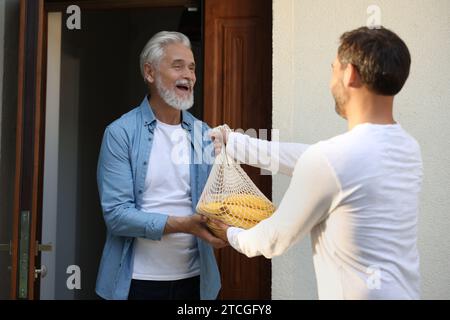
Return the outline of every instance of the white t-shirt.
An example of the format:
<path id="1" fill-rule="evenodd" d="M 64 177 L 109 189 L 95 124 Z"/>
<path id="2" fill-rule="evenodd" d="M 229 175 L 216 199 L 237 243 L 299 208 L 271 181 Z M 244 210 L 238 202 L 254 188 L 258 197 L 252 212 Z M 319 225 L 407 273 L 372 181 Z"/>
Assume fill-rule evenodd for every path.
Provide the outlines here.
<path id="1" fill-rule="evenodd" d="M 188 216 L 192 214 L 192 206 L 189 165 L 190 155 L 190 144 L 186 131 L 182 129 L 181 125 L 170 125 L 157 121 L 157 125 L 154 131 L 152 150 L 150 154 L 141 210 L 145 212 L 154 212 L 163 213 L 174 216 Z M 148 280 L 177 280 L 192 277 L 200 274 L 199 258 L 196 237 L 185 233 L 173 233 L 164 235 L 160 241 L 156 241 L 143 238 L 136 238 L 134 244 L 134 250 L 133 279 Z"/>
<path id="2" fill-rule="evenodd" d="M 293 172 L 292 180 L 277 210 L 272 216 L 247 231 L 237 228 L 229 228 L 227 233 L 230 244 L 237 250 L 250 257 L 260 255 L 270 258 L 281 254 L 310 232 L 312 241 L 313 257 L 320 299 L 420 299 L 419 256 L 417 246 L 417 230 L 419 199 L 423 172 L 420 148 L 417 142 L 398 125 L 379 125 L 366 123 L 355 126 L 351 131 L 311 146 L 262 142 L 234 133 L 230 134 L 226 152 L 242 162 L 244 154 L 240 149 L 254 154 L 260 144 L 276 144 L 279 151 L 280 168 L 286 173 Z M 297 162 L 286 154 L 301 155 Z M 245 145 L 239 149 L 236 145 Z"/>

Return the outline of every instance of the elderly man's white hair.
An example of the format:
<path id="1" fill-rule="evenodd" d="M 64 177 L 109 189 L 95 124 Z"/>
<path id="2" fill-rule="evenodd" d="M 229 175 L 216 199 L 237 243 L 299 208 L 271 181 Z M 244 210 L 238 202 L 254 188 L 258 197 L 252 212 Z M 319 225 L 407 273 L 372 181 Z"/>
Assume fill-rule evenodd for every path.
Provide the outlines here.
<path id="1" fill-rule="evenodd" d="M 180 32 L 162 31 L 155 34 L 147 43 L 142 51 L 140 55 L 140 65 L 141 73 L 145 81 L 144 63 L 149 63 L 154 66 L 158 66 L 159 63 L 164 53 L 165 47 L 170 44 L 175 43 L 182 43 L 191 50 L 191 44 L 189 38 Z"/>

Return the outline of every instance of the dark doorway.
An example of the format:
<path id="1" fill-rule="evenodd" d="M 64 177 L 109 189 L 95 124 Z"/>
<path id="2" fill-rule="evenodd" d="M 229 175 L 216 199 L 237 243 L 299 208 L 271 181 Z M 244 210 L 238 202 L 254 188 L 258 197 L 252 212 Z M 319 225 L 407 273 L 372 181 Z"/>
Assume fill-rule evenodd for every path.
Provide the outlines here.
<path id="1" fill-rule="evenodd" d="M 182 30 L 189 34 L 197 65 L 202 66 L 202 50 L 200 8 L 169 7 L 160 8 L 82 11 L 82 30 L 70 30 L 65 27 L 66 14 L 50 13 L 48 18 L 49 28 L 58 28 L 57 20 L 61 19 L 59 107 L 47 105 L 44 171 L 42 243 L 53 243 L 53 251 L 42 253 L 41 263 L 47 265 L 48 275 L 41 279 L 41 299 L 95 299 L 94 289 L 98 266 L 105 238 L 105 227 L 100 208 L 96 180 L 96 169 L 99 149 L 105 127 L 123 114 L 140 104 L 147 91 L 140 73 L 139 60 L 140 52 L 152 35 L 161 30 Z M 72 265 L 79 266 L 81 273 L 81 290 L 69 290 L 66 284 L 67 268 Z M 200 70 L 195 90 L 195 107 L 189 110 L 197 117 L 202 117 L 202 75 Z M 52 100 L 51 95 L 58 91 L 47 82 L 47 103 Z M 56 39 L 49 39 L 48 47 L 55 46 Z M 50 36 L 56 30 L 48 30 Z M 48 52 L 48 58 L 56 52 Z M 48 67 L 53 62 L 48 60 Z"/>

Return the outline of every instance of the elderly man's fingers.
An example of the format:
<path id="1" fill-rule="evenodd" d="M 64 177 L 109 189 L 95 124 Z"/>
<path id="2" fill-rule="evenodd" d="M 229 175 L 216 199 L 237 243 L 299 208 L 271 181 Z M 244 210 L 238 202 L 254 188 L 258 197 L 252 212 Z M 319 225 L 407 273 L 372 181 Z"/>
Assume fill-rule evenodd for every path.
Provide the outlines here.
<path id="1" fill-rule="evenodd" d="M 223 239 L 219 238 L 212 234 L 207 228 L 203 229 L 199 232 L 198 236 L 206 241 L 212 245 L 216 248 L 216 247 L 219 248 L 228 245 L 227 239 Z"/>
<path id="2" fill-rule="evenodd" d="M 219 249 L 224 247 L 228 245 L 228 242 L 225 241 L 219 238 L 217 238 L 213 237 L 215 238 L 211 240 L 210 243 L 214 248 Z"/>
<path id="3" fill-rule="evenodd" d="M 222 221 L 214 218 L 208 218 L 209 222 L 210 221 L 218 227 L 222 229 L 226 229 L 230 226 L 228 225 Z"/>

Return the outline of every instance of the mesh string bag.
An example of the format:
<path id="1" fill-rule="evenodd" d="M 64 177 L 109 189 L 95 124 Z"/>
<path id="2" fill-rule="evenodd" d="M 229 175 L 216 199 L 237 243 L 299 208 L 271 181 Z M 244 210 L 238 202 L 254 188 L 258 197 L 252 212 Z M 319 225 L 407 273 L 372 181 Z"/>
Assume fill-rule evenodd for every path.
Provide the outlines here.
<path id="1" fill-rule="evenodd" d="M 239 227 L 245 229 L 249 229 L 261 221 L 271 216 L 275 210 L 275 206 L 272 203 L 258 188 L 238 163 L 226 154 L 225 147 L 222 147 L 221 152 L 216 158 L 209 176 L 196 208 L 198 213 L 202 214 L 208 217 L 218 219 L 231 226 Z M 207 222 L 209 229 L 217 236 L 225 236 L 213 223 Z M 213 130 L 220 130 L 223 128 L 230 130 L 227 126 L 222 126 Z"/>

